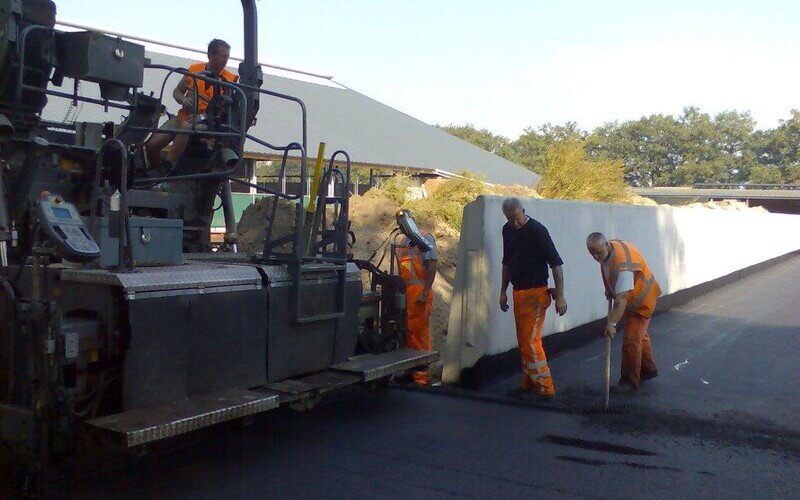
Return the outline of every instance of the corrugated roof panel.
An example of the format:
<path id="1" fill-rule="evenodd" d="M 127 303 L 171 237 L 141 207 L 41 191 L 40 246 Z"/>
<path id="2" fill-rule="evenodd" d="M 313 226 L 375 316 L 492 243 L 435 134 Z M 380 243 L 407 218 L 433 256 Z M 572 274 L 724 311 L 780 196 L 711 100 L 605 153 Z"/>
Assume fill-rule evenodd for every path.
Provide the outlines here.
<path id="1" fill-rule="evenodd" d="M 307 107 L 309 156 L 315 155 L 315 145 L 322 141 L 326 142 L 328 155 L 338 149 L 345 149 L 356 163 L 432 170 L 437 169 L 455 173 L 465 170 L 485 176 L 491 183 L 532 185 L 539 180 L 537 174 L 475 146 L 355 91 L 330 85 L 323 85 L 266 74 L 264 88 L 301 98 Z M 262 95 L 258 122 L 249 132 L 275 145 L 284 145 L 301 139 L 300 113 L 297 104 Z M 51 96 L 42 118 L 53 121 L 120 121 L 126 111 L 112 108 L 106 113 L 101 106 L 79 103 L 77 108 L 72 108 L 70 100 Z M 186 67 L 196 61 L 148 51 L 147 55 L 154 63 L 178 67 Z M 159 94 L 166 71 L 146 70 L 143 91 Z M 164 88 L 164 102 L 170 111 L 177 112 L 178 106 L 171 97 L 171 92 L 179 80 L 179 75 L 172 75 Z M 99 98 L 99 87 L 91 82 L 81 82 L 80 95 Z M 246 151 L 264 154 L 275 153 L 264 146 L 248 141 Z M 65 84 L 59 91 L 71 92 L 72 82 L 65 78 Z"/>

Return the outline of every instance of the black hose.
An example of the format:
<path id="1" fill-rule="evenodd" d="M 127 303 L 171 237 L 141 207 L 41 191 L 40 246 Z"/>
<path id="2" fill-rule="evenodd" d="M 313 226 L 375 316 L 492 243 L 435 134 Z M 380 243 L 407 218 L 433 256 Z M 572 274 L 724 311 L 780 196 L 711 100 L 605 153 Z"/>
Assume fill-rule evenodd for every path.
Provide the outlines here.
<path id="1" fill-rule="evenodd" d="M 22 273 L 26 265 L 27 260 L 31 257 L 31 252 L 29 249 L 23 256 L 21 260 L 18 268 L 12 280 L 12 285 L 16 288 Z"/>
<path id="2" fill-rule="evenodd" d="M 18 303 L 17 299 L 17 295 L 13 285 L 8 279 L 4 277 L 0 277 L 0 283 L 4 291 L 16 308 Z"/>

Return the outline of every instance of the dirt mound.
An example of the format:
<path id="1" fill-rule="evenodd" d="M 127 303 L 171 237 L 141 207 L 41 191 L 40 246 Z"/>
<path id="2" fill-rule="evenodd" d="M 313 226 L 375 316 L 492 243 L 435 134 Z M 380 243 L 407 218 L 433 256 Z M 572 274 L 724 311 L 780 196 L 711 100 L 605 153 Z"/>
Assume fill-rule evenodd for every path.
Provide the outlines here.
<path id="1" fill-rule="evenodd" d="M 657 202 L 649 198 L 647 198 L 637 195 L 632 195 L 628 201 L 628 203 L 635 205 L 644 206 L 660 206 Z"/>
<path id="2" fill-rule="evenodd" d="M 426 194 L 426 196 L 430 196 L 437 191 L 439 187 L 446 183 L 448 179 L 438 178 L 434 178 L 426 181 L 423 184 Z"/>
<path id="3" fill-rule="evenodd" d="M 356 243 L 353 249 L 354 257 L 358 259 L 368 259 L 380 246 L 386 239 L 395 225 L 395 214 L 400 207 L 397 203 L 379 189 L 371 189 L 362 196 L 351 196 L 349 203 L 349 217 L 352 229 L 356 235 Z"/>
<path id="4" fill-rule="evenodd" d="M 262 198 L 246 208 L 241 217 L 237 229 L 239 236 L 239 245 L 242 252 L 250 253 L 263 251 L 269 217 L 273 206 L 273 198 Z M 279 198 L 271 238 L 273 240 L 293 233 L 295 226 L 295 203 Z M 292 245 L 288 243 L 280 247 L 280 251 L 290 251 Z"/>
<path id="5" fill-rule="evenodd" d="M 694 202 L 686 206 L 690 208 L 699 208 L 719 210 L 749 211 L 766 212 L 768 211 L 761 206 L 751 207 L 744 202 L 736 200 L 725 200 L 713 201 L 714 200 L 706 202 Z"/>

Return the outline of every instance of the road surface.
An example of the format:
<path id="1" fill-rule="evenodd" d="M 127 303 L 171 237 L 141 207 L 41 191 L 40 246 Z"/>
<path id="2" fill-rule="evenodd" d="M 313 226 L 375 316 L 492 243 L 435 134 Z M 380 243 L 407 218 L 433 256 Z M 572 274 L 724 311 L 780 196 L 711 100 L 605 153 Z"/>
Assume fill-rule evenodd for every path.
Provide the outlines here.
<path id="1" fill-rule="evenodd" d="M 517 404 L 503 396 L 517 378 L 499 382 L 482 392 L 463 397 L 432 392 L 393 390 L 327 406 L 300 415 L 289 411 L 260 416 L 248 428 L 233 424 L 210 430 L 189 447 L 138 460 L 121 469 L 61 489 L 62 496 L 78 498 L 426 498 L 459 497 L 482 498 L 615 498 L 800 498 L 800 257 L 795 257 L 654 318 L 651 324 L 653 348 L 661 375 L 635 396 L 611 397 L 616 414 L 591 413 L 602 401 L 603 350 L 601 341 L 551 360 L 559 399 L 549 405 Z M 618 375 L 619 352 L 615 344 L 612 374 Z"/>

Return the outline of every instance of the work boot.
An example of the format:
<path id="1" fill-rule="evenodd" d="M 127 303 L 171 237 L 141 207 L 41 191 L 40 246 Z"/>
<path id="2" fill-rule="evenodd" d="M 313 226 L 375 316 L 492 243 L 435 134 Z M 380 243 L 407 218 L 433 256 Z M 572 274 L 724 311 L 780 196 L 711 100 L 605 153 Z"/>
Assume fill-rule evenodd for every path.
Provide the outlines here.
<path id="1" fill-rule="evenodd" d="M 658 371 L 656 369 L 655 371 L 649 374 L 642 374 L 641 376 L 641 380 L 642 382 L 646 381 L 651 380 L 658 377 L 659 375 Z"/>
<path id="2" fill-rule="evenodd" d="M 610 388 L 610 392 L 617 394 L 630 394 L 636 392 L 638 388 L 625 379 L 620 379 L 618 383 Z"/>
<path id="3" fill-rule="evenodd" d="M 410 386 L 413 382 L 413 377 L 408 373 L 402 373 L 404 374 L 394 375 L 390 378 L 390 386 L 399 387 Z"/>

